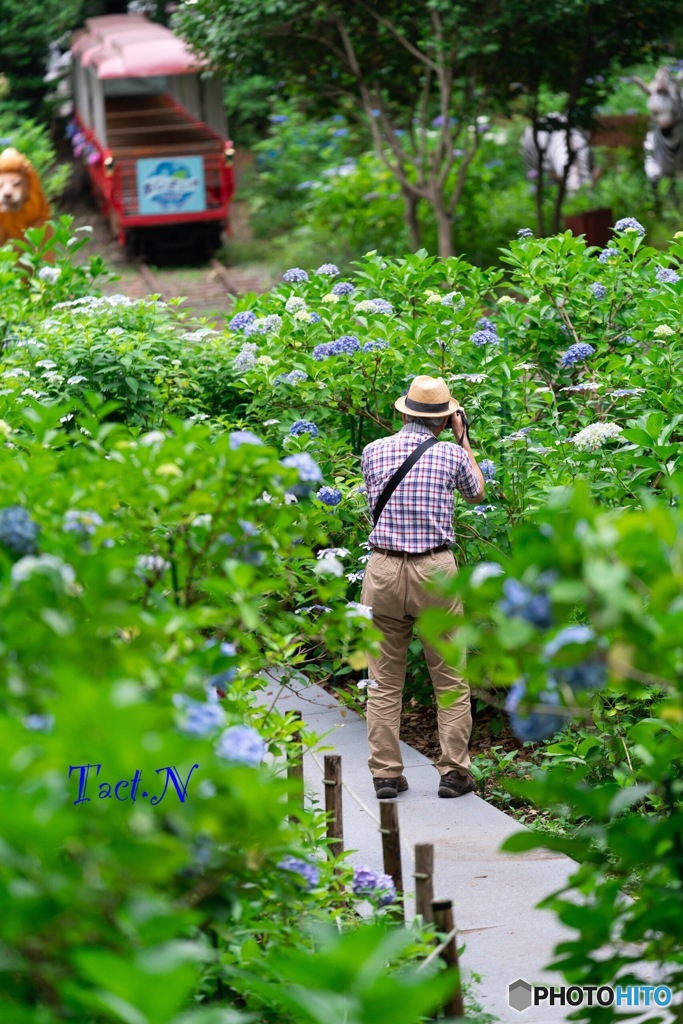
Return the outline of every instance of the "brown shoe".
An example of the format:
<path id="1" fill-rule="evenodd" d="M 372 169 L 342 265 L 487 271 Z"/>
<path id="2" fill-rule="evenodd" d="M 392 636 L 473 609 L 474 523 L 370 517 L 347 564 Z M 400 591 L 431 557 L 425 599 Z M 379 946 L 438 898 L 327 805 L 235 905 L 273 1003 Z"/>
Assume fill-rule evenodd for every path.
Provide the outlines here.
<path id="1" fill-rule="evenodd" d="M 475 790 L 476 784 L 473 776 L 469 773 L 463 774 L 455 770 L 453 770 L 441 776 L 438 791 L 438 796 L 445 798 L 453 798 L 462 796 Z"/>
<path id="2" fill-rule="evenodd" d="M 389 778 L 375 777 L 373 779 L 376 795 L 378 799 L 389 799 L 396 798 L 399 793 L 407 791 L 409 787 L 406 777 L 402 775 L 399 777 L 393 777 Z"/>

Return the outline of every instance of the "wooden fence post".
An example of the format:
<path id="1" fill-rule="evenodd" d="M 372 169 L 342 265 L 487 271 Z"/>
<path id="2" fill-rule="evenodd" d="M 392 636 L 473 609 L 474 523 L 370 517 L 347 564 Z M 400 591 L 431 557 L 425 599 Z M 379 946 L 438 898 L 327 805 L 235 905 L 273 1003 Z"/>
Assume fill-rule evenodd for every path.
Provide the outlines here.
<path id="1" fill-rule="evenodd" d="M 292 715 L 298 723 L 298 728 L 292 733 L 287 764 L 287 779 L 296 783 L 296 793 L 290 794 L 291 818 L 297 819 L 297 810 L 303 808 L 304 800 L 303 749 L 301 728 L 303 724 L 301 712 L 293 710 Z"/>
<path id="2" fill-rule="evenodd" d="M 331 856 L 335 858 L 339 857 L 344 850 L 343 833 L 342 798 L 342 768 L 340 755 L 325 755 L 324 763 L 325 808 L 327 815 L 327 837 L 334 841 L 328 844 L 328 849 Z"/>
<path id="3" fill-rule="evenodd" d="M 397 803 L 391 801 L 381 801 L 380 806 L 380 831 L 382 839 L 384 872 L 392 877 L 396 890 L 397 898 L 396 917 L 404 918 L 403 886 L 398 811 Z"/>
<path id="4" fill-rule="evenodd" d="M 434 900 L 432 904 L 433 916 L 437 931 L 445 937 L 450 936 L 443 949 L 439 954 L 448 966 L 448 970 L 453 972 L 457 979 L 457 986 L 446 1002 L 443 1008 L 447 1016 L 464 1017 L 464 1007 L 457 949 L 457 936 L 450 933 L 454 931 L 454 922 L 452 904 L 452 900 Z"/>
<path id="5" fill-rule="evenodd" d="M 434 848 L 432 844 L 415 844 L 415 870 L 414 874 L 415 888 L 416 913 L 422 917 L 424 923 L 428 924 L 433 921 L 433 912 L 432 908 L 433 890 Z"/>

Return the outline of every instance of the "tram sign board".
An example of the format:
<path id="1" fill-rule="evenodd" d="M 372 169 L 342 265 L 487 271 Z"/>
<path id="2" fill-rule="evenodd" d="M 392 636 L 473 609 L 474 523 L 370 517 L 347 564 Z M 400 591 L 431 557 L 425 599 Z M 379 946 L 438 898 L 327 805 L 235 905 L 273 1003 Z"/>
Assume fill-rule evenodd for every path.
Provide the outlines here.
<path id="1" fill-rule="evenodd" d="M 206 201 L 203 157 L 189 156 L 187 157 L 169 157 L 138 159 L 136 169 L 139 213 L 143 215 L 157 215 L 181 213 L 196 213 L 206 211 Z"/>

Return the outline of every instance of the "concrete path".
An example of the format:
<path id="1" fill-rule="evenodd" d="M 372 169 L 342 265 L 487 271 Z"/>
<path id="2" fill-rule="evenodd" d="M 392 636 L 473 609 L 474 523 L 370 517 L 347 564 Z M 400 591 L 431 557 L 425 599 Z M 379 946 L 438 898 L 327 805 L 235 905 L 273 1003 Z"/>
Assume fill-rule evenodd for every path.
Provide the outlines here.
<path id="1" fill-rule="evenodd" d="M 562 984 L 561 975 L 544 971 L 556 944 L 568 936 L 553 914 L 533 908 L 542 898 L 562 887 L 577 865 L 567 857 L 541 850 L 512 855 L 499 852 L 502 840 L 523 828 L 511 818 L 472 793 L 452 801 L 437 798 L 438 775 L 430 760 L 403 743 L 404 765 L 411 790 L 398 797 L 404 885 L 407 893 L 411 893 L 415 843 L 433 843 L 435 852 L 435 898 L 452 898 L 460 942 L 467 944 L 460 964 L 468 974 L 479 974 L 482 982 L 473 989 L 483 1008 L 507 1024 L 560 1024 L 567 1019 L 570 1009 L 533 1007 L 521 1013 L 509 1008 L 507 987 L 519 978 L 534 984 Z M 324 753 L 341 754 L 344 783 L 343 808 L 345 848 L 352 851 L 350 863 L 383 870 L 378 805 L 367 767 L 368 752 L 365 723 L 358 715 L 339 706 L 337 700 L 319 687 L 294 682 L 284 686 L 275 680 L 262 694 L 263 703 L 274 704 L 280 712 L 299 710 L 310 730 L 326 736 L 317 749 L 304 755 L 305 786 L 310 798 L 324 804 L 322 774 Z M 407 898 L 407 919 L 414 915 L 414 901 Z"/>

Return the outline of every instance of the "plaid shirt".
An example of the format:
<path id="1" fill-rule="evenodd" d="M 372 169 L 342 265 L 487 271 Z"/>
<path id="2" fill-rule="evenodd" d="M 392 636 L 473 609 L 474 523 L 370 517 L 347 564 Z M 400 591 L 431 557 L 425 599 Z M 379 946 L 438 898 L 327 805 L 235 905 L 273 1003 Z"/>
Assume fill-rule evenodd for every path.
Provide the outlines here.
<path id="1" fill-rule="evenodd" d="M 439 442 L 424 453 L 393 492 L 369 538 L 372 547 L 417 553 L 454 542 L 453 519 L 455 489 L 470 499 L 479 493 L 479 485 L 468 455 L 460 446 L 449 442 Z M 394 435 L 371 442 L 364 448 L 361 464 L 371 513 L 388 481 L 413 450 L 431 434 L 429 427 L 411 422 Z"/>

